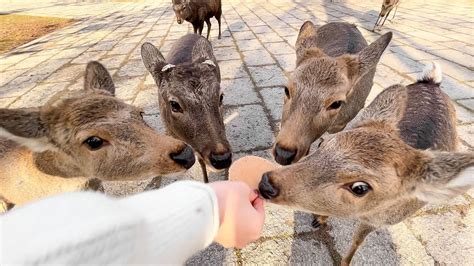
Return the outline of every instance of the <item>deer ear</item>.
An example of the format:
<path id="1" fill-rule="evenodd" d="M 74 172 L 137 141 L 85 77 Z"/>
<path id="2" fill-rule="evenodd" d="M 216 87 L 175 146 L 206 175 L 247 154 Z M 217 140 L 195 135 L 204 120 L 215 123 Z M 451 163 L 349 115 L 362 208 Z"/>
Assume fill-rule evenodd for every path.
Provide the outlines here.
<path id="1" fill-rule="evenodd" d="M 25 108 L 21 109 L 0 109 L 0 136 L 14 141 L 36 152 L 42 152 L 48 150 L 54 149 L 54 146 L 50 144 L 47 138 L 47 129 L 41 121 L 39 108 Z"/>
<path id="2" fill-rule="evenodd" d="M 85 74 L 85 79 L 84 86 L 85 90 L 103 90 L 108 92 L 114 95 L 115 93 L 115 87 L 113 82 L 111 76 L 107 70 L 103 65 L 96 61 L 92 61 L 87 64 Z"/>
<path id="3" fill-rule="evenodd" d="M 202 59 L 207 60 L 211 60 L 215 62 L 216 62 L 216 60 L 213 54 L 212 46 L 210 42 L 205 38 L 200 36 L 198 40 L 194 46 L 192 52 L 192 60 L 193 62 L 198 60 L 202 61 Z"/>
<path id="4" fill-rule="evenodd" d="M 305 21 L 307 22 L 304 22 L 300 29 L 295 46 L 296 48 L 297 61 L 301 61 L 301 59 L 305 54 L 307 49 L 315 48 L 311 46 L 313 42 L 314 44 L 314 40 L 317 36 L 317 30 L 315 25 L 310 21 Z"/>
<path id="5" fill-rule="evenodd" d="M 392 38 L 392 32 L 388 32 L 382 36 L 365 48 L 360 52 L 358 57 L 359 69 L 359 73 L 361 77 L 372 69 L 375 68 L 381 57 L 384 51 L 390 42 Z"/>
<path id="6" fill-rule="evenodd" d="M 157 48 L 152 44 L 148 42 L 145 42 L 141 47 L 141 54 L 142 60 L 146 68 L 150 73 L 158 84 L 161 79 L 163 67 L 167 64 L 163 56 Z"/>
<path id="7" fill-rule="evenodd" d="M 419 199 L 426 202 L 439 202 L 454 197 L 463 193 L 470 188 L 474 186 L 474 152 L 463 153 L 459 152 L 452 153 L 448 152 L 436 152 L 426 151 L 431 158 L 426 162 L 424 173 L 415 185 L 414 195 Z"/>

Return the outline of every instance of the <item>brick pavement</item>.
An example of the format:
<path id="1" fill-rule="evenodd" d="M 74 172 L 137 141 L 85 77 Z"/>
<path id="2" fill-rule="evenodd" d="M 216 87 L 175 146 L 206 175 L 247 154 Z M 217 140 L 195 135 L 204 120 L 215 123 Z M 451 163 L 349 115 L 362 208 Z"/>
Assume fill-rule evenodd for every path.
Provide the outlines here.
<path id="1" fill-rule="evenodd" d="M 371 101 L 383 88 L 396 83 L 410 84 L 428 61 L 436 61 L 442 66 L 444 77 L 442 88 L 455 102 L 458 120 L 458 129 L 463 150 L 474 150 L 474 82 L 473 1 L 432 1 L 414 0 L 402 2 L 395 20 L 387 23 L 381 32 L 370 32 L 377 17 L 381 1 L 289 1 L 233 1 L 223 0 L 223 39 L 217 40 L 217 23 L 213 20 L 211 39 L 222 72 L 226 114 L 226 132 L 237 157 L 252 154 L 269 158 L 268 151 L 278 130 L 282 104 L 282 87 L 295 65 L 294 45 L 299 28 L 305 20 L 311 20 L 319 25 L 334 21 L 344 21 L 357 24 L 366 39 L 370 42 L 386 31 L 393 31 L 394 36 L 377 69 L 374 86 L 367 102 Z M 152 42 L 166 54 L 174 40 L 193 30 L 189 24 L 177 24 L 169 1 L 147 1 L 127 2 L 91 1 L 69 4 L 53 2 L 11 1 L 0 0 L 3 12 L 76 18 L 79 22 L 26 44 L 0 57 L 0 107 L 28 107 L 40 105 L 57 92 L 82 88 L 83 71 L 88 60 L 99 60 L 107 66 L 116 82 L 117 96 L 128 102 L 145 108 L 145 119 L 154 127 L 162 131 L 156 99 L 156 87 L 141 62 L 140 45 L 146 41 Z M 446 264 L 467 265 L 474 260 L 474 190 L 443 205 L 430 205 L 405 222 L 372 233 L 354 258 L 354 264 Z M 215 244 L 189 260 L 189 264 L 254 264 L 299 263 L 330 264 L 340 259 L 348 249 L 355 222 L 335 219 L 329 219 L 329 228 L 316 230 L 310 226 L 311 217 L 307 214 L 269 205 L 263 238 L 242 250 L 226 249 Z M 138 192 L 146 185 L 148 181 L 108 183 L 107 192 L 118 196 Z M 184 177 L 166 178 L 165 184 Z M 223 179 L 223 175 L 212 174 L 211 179 Z M 189 176 L 198 173 L 198 169 L 191 169 Z"/>

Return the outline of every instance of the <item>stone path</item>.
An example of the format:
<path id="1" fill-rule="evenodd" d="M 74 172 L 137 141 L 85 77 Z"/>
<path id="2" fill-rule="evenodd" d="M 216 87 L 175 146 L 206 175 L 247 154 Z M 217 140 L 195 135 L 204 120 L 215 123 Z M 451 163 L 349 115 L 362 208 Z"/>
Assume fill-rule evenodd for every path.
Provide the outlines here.
<path id="1" fill-rule="evenodd" d="M 377 17 L 381 1 L 288 1 L 247 1 L 243 2 L 223 0 L 223 39 L 217 40 L 217 24 L 213 19 L 212 42 L 222 73 L 225 98 L 227 134 L 237 157 L 253 154 L 270 158 L 268 151 L 278 130 L 285 78 L 295 67 L 294 45 L 299 28 L 305 20 L 311 20 L 320 25 L 332 21 L 343 21 L 355 23 L 370 43 L 387 30 L 393 31 L 394 37 L 378 68 L 369 102 L 384 88 L 395 83 L 410 84 L 428 61 L 436 61 L 442 66 L 444 75 L 442 89 L 454 100 L 457 111 L 459 133 L 463 150 L 474 150 L 474 86 L 473 1 L 430 1 L 414 0 L 402 2 L 393 23 L 387 22 L 383 30 L 376 33 L 370 32 Z M 81 89 L 85 64 L 90 60 L 99 60 L 106 65 L 113 75 L 117 88 L 117 96 L 128 102 L 145 108 L 147 121 L 156 128 L 161 130 L 154 82 L 141 63 L 140 46 L 145 40 L 153 43 L 166 53 L 173 41 L 193 29 L 189 24 L 177 25 L 169 1 L 109 2 L 80 2 L 73 4 L 63 4 L 55 2 L 11 1 L 0 0 L 3 12 L 10 12 L 65 17 L 77 19 L 77 23 L 42 37 L 0 57 L 0 107 L 18 108 L 42 105 L 51 96 L 60 91 Z M 444 205 L 430 205 L 405 222 L 371 234 L 354 258 L 354 264 L 434 264 L 472 265 L 474 259 L 474 191 L 465 194 Z M 291 263 L 332 264 L 348 251 L 355 222 L 330 218 L 328 228 L 315 230 L 310 226 L 311 216 L 268 205 L 267 220 L 262 239 L 244 249 L 225 249 L 215 244 L 189 260 L 189 264 L 282 264 Z M 148 181 L 110 183 L 107 192 L 116 195 L 130 194 L 142 190 Z M 168 178 L 166 184 L 180 178 Z M 214 174 L 211 179 L 224 178 Z"/>

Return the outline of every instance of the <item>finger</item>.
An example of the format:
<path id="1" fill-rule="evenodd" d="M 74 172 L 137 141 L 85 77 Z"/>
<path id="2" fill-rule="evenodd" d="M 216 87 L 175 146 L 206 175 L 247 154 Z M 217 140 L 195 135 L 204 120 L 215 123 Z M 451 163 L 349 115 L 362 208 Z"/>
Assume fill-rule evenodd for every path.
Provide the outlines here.
<path id="1" fill-rule="evenodd" d="M 249 201 L 253 203 L 259 196 L 258 193 L 254 190 L 250 190 L 249 193 Z"/>

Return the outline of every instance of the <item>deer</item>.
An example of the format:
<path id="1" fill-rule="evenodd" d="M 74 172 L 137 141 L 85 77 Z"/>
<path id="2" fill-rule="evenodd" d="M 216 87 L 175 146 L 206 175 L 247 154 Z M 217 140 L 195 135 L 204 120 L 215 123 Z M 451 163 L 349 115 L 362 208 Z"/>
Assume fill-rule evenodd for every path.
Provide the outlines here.
<path id="1" fill-rule="evenodd" d="M 193 25 L 194 33 L 197 34 L 202 35 L 204 24 L 205 21 L 207 25 L 207 38 L 208 40 L 210 35 L 211 25 L 210 18 L 215 17 L 218 23 L 219 31 L 218 39 L 221 39 L 221 25 L 222 5 L 221 0 L 172 0 L 173 5 L 173 9 L 175 13 L 177 20 L 177 24 L 182 24 L 184 19 Z"/>
<path id="2" fill-rule="evenodd" d="M 343 129 L 349 121 L 353 119 L 364 106 L 373 84 L 376 67 L 381 56 L 391 40 L 392 36 L 391 32 L 385 34 L 369 45 L 355 25 L 341 22 L 328 23 L 318 28 L 310 21 L 306 21 L 301 27 L 296 42 L 296 68 L 288 81 L 288 85 L 284 88 L 285 92 L 280 131 L 277 136 L 272 152 L 276 161 L 282 165 L 288 165 L 298 161 L 309 152 L 311 144 L 327 132 L 334 133 Z"/>
<path id="3" fill-rule="evenodd" d="M 220 171 L 228 168 L 232 162 L 232 151 L 226 136 L 223 118 L 223 93 L 220 86 L 220 71 L 210 43 L 206 38 L 195 34 L 187 34 L 176 41 L 165 59 L 158 49 L 151 43 L 144 43 L 141 48 L 141 54 L 144 65 L 154 79 L 158 88 L 158 101 L 161 118 L 168 134 L 189 144 L 196 152 L 203 174 L 204 182 L 208 183 L 207 166 L 212 170 Z"/>
<path id="4" fill-rule="evenodd" d="M 389 15 L 394 8 L 395 10 L 392 19 L 392 21 L 395 17 L 400 3 L 400 0 L 383 0 L 382 6 L 375 24 L 372 30 L 374 32 L 376 29 L 378 25 L 379 29 L 382 28 Z"/>
<path id="5" fill-rule="evenodd" d="M 399 84 L 388 87 L 377 96 L 372 103 L 358 114 L 343 131 L 328 135 L 314 152 L 299 162 L 264 174 L 259 184 L 259 191 L 261 196 L 271 202 L 314 213 L 322 217 L 316 224 L 324 224 L 328 216 L 356 219 L 361 223 L 354 235 L 350 250 L 342 261 L 341 265 L 349 265 L 353 256 L 368 234 L 379 228 L 396 224 L 404 220 L 428 203 L 437 203 L 461 194 L 474 185 L 474 152 L 457 152 L 458 139 L 457 138 L 455 109 L 450 99 L 440 88 L 442 74 L 439 65 L 433 64 L 428 66 L 421 77 L 414 83 L 407 86 Z"/>
<path id="6" fill-rule="evenodd" d="M 87 190 L 103 191 L 102 180 L 134 180 L 185 172 L 194 164 L 195 158 L 192 149 L 182 141 L 160 134 L 145 123 L 142 109 L 126 103 L 115 97 L 115 86 L 109 73 L 104 66 L 97 62 L 93 61 L 88 63 L 85 72 L 84 90 L 66 91 L 53 96 L 44 106 L 34 108 L 0 109 L 0 174 L 0 206 L 5 211 L 17 205 L 21 205 L 40 198 L 68 191 Z"/>

